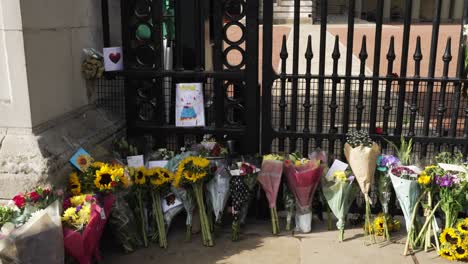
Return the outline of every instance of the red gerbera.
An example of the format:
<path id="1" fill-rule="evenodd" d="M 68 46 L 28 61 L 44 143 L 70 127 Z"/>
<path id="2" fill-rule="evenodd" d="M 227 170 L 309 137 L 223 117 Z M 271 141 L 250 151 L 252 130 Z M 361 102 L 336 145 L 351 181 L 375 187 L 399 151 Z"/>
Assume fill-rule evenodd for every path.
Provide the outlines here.
<path id="1" fill-rule="evenodd" d="M 23 195 L 19 194 L 15 196 L 14 195 L 13 200 L 15 204 L 18 208 L 23 208 L 25 204 L 25 199 Z"/>

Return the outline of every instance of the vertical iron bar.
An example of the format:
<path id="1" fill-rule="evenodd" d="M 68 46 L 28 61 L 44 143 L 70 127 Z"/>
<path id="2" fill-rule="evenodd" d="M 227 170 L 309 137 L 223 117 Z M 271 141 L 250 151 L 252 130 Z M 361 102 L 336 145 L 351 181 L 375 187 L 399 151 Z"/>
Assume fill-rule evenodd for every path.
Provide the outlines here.
<path id="1" fill-rule="evenodd" d="M 222 2 L 218 1 L 212 1 L 213 9 L 212 17 L 213 43 L 213 67 L 214 71 L 222 71 L 223 69 L 223 18 L 225 11 L 223 7 Z M 224 113 L 224 99 L 225 95 L 224 86 L 224 80 L 216 77 L 213 81 L 214 97 L 214 102 L 215 114 L 215 122 L 215 126 L 219 128 L 224 126 L 224 115 L 219 113 Z"/>
<path id="2" fill-rule="evenodd" d="M 461 23 L 460 33 L 459 48 L 457 63 L 457 69 L 456 78 L 460 80 L 464 78 L 465 68 L 465 54 L 466 46 L 465 42 L 466 40 L 464 34 L 464 27 L 465 23 L 468 23 L 468 1 L 465 1 L 464 11 Z M 457 125 L 459 116 L 461 95 L 462 89 L 462 82 L 458 81 L 456 82 L 455 87 L 454 107 L 452 111 L 450 133 L 450 137 L 456 137 L 457 133 Z"/>
<path id="3" fill-rule="evenodd" d="M 272 86 L 276 75 L 272 67 L 272 55 L 273 29 L 273 0 L 263 0 L 263 34 L 262 79 L 262 144 L 261 142 L 262 153 L 267 153 L 271 151 L 271 146 L 273 138 L 272 134 L 273 130 L 271 121 L 272 101 Z"/>
<path id="4" fill-rule="evenodd" d="M 433 78 L 435 74 L 435 67 L 436 63 L 437 53 L 439 34 L 440 21 L 441 11 L 441 4 L 442 0 L 435 0 L 434 18 L 432 27 L 431 46 L 429 60 L 428 78 Z M 428 81 L 427 85 L 427 89 L 424 104 L 424 111 L 423 132 L 423 136 L 429 136 L 429 131 L 431 120 L 433 93 L 434 81 Z M 422 148 L 421 153 L 424 157 L 427 153 L 427 144 L 422 144 Z"/>
<path id="5" fill-rule="evenodd" d="M 243 140 L 245 143 L 244 152 L 251 154 L 258 153 L 259 147 L 259 136 L 260 129 L 259 124 L 261 111 L 258 103 L 260 99 L 260 91 L 258 81 L 258 58 L 259 48 L 258 35 L 259 31 L 258 18 L 259 5 L 258 1 L 246 1 L 247 5 L 246 20 L 246 26 L 248 29 L 246 39 L 246 58 L 256 58 L 247 61 L 245 69 L 247 75 L 246 78 L 246 86 L 244 90 L 245 107 L 247 115 L 245 115 L 245 122 L 247 129 Z"/>
<path id="6" fill-rule="evenodd" d="M 375 133 L 377 118 L 378 103 L 379 83 L 378 76 L 379 78 L 380 64 L 381 47 L 382 33 L 383 13 L 384 5 L 384 0 L 378 0 L 377 3 L 376 19 L 376 23 L 374 53 L 373 77 L 376 77 L 372 82 L 371 103 L 370 115 L 369 134 L 374 134 Z"/>
<path id="7" fill-rule="evenodd" d="M 280 54 L 281 64 L 281 74 L 280 76 L 281 88 L 279 105 L 280 113 L 280 120 L 279 131 L 285 131 L 286 129 L 285 119 L 287 103 L 286 100 L 286 75 L 285 77 L 286 71 L 286 63 L 288 56 L 286 41 L 286 37 L 287 36 L 283 35 L 282 42 L 282 46 Z M 280 138 L 279 141 L 279 151 L 284 151 L 284 138 Z"/>
<path id="8" fill-rule="evenodd" d="M 400 76 L 398 101 L 397 119 L 395 133 L 397 135 L 401 135 L 403 127 L 404 111 L 405 102 L 406 86 L 406 80 L 405 80 L 407 73 L 407 67 L 409 47 L 410 33 L 412 9 L 412 0 L 405 0 L 405 12 L 404 25 L 403 38 Z"/>
<path id="9" fill-rule="evenodd" d="M 193 25 L 195 33 L 195 40 L 194 38 L 195 45 L 194 64 L 194 70 L 197 71 L 201 71 L 202 69 L 201 60 L 202 62 L 201 54 L 202 56 L 202 49 L 204 49 L 205 48 L 201 45 L 204 40 L 204 38 L 202 32 L 204 27 L 202 27 L 203 23 L 202 11 L 201 9 L 200 0 L 193 0 L 195 8 L 194 13 L 194 23 Z"/>
<path id="10" fill-rule="evenodd" d="M 323 125 L 323 116 L 324 94 L 324 84 L 325 64 L 326 42 L 326 37 L 328 9 L 328 0 L 321 0 L 320 5 L 321 12 L 320 29 L 320 43 L 319 66 L 319 80 L 318 87 L 317 110 L 317 133 L 320 134 L 322 133 Z M 322 143 L 322 138 L 317 138 L 316 143 L 317 147 L 321 147 Z"/>
<path id="11" fill-rule="evenodd" d="M 305 55 L 306 63 L 306 76 L 305 80 L 306 84 L 306 89 L 305 100 L 303 105 L 304 109 L 304 126 L 303 133 L 310 133 L 309 122 L 311 104 L 310 101 L 311 78 L 311 63 L 313 56 L 311 40 L 311 36 L 309 34 L 308 39 L 307 46 Z M 305 157 L 308 153 L 309 145 L 309 141 L 310 141 L 308 137 L 304 137 L 306 138 L 303 138 L 303 154 Z"/>
<path id="12" fill-rule="evenodd" d="M 444 66 L 443 67 L 443 79 L 441 83 L 441 88 L 439 100 L 439 104 L 437 110 L 437 123 L 436 127 L 437 131 L 437 136 L 440 137 L 444 137 L 443 124 L 444 115 L 447 109 L 445 105 L 445 101 L 446 93 L 447 81 L 444 79 L 448 79 L 448 75 L 449 65 L 452 59 L 451 50 L 451 40 L 450 36 L 447 40 L 446 48 L 443 57 Z"/>
<path id="13" fill-rule="evenodd" d="M 362 39 L 362 41 L 361 50 L 359 54 L 360 64 L 359 85 L 358 97 L 358 101 L 356 107 L 357 111 L 356 130 L 360 130 L 362 126 L 362 120 L 363 110 L 365 107 L 363 101 L 364 96 L 365 68 L 365 64 L 366 60 L 368 57 L 366 45 L 366 36 L 364 35 Z"/>
<path id="14" fill-rule="evenodd" d="M 299 47 L 300 21 L 300 0 L 294 0 L 294 17 L 293 32 L 294 30 L 293 39 L 293 74 L 296 75 L 298 74 L 299 62 Z M 292 80 L 291 108 L 290 119 L 291 117 L 290 130 L 295 132 L 297 128 L 297 103 L 298 81 L 298 77 L 293 77 Z M 296 138 L 290 138 L 290 152 L 296 151 Z"/>
<path id="15" fill-rule="evenodd" d="M 183 12 L 181 11 L 184 6 L 182 1 L 175 1 L 175 11 L 174 9 L 175 19 L 174 17 L 176 31 L 175 34 L 175 44 L 173 48 L 176 51 L 174 52 L 175 58 L 175 64 L 174 69 L 180 71 L 184 70 L 183 63 L 183 53 L 182 38 L 181 34 L 182 30 L 182 20 L 183 18 L 181 14 Z"/>
<path id="16" fill-rule="evenodd" d="M 337 92 L 337 85 L 340 81 L 338 75 L 338 65 L 339 59 L 341 55 L 339 49 L 339 37 L 335 35 L 335 40 L 334 49 L 332 53 L 333 64 L 332 81 L 332 95 L 331 100 L 329 105 L 330 111 L 330 123 L 329 136 L 330 134 L 329 143 L 329 153 L 334 154 L 335 138 L 337 131 L 335 124 L 336 116 L 336 112 L 338 107 L 336 98 Z"/>
<path id="17" fill-rule="evenodd" d="M 388 135 L 388 126 L 390 114 L 390 112 L 393 108 L 391 104 L 390 105 L 391 99 L 392 80 L 391 79 L 387 79 L 386 84 L 385 95 L 385 99 L 384 106 L 382 107 L 384 111 L 383 122 L 382 134 L 384 135 Z M 388 62 L 387 67 L 387 77 L 389 78 L 393 76 L 393 64 L 396 57 L 394 47 L 394 36 L 391 36 L 389 48 L 386 57 Z"/>
<path id="18" fill-rule="evenodd" d="M 102 23 L 103 37 L 103 46 L 106 47 L 110 47 L 110 33 L 109 14 L 109 5 L 108 0 L 101 0 Z"/>
<path id="19" fill-rule="evenodd" d="M 163 36 L 162 32 L 163 16 L 163 7 L 162 0 L 152 1 L 151 8 L 151 18 L 153 25 L 153 30 L 152 39 L 154 50 L 155 55 L 154 68 L 156 70 L 164 70 L 164 65 L 163 61 L 164 57 L 163 52 Z M 164 78 L 161 77 L 154 80 L 153 86 L 150 92 L 151 97 L 156 99 L 156 105 L 154 109 L 157 123 L 162 124 L 166 120 L 165 113 L 166 115 L 165 106 L 163 89 L 164 85 L 163 84 Z"/>
<path id="20" fill-rule="evenodd" d="M 345 76 L 351 76 L 352 74 L 353 46 L 354 32 L 354 26 L 355 4 L 355 0 L 349 0 L 348 14 L 347 37 L 347 44 L 346 59 L 346 63 Z M 345 81 L 344 95 L 343 118 L 343 124 L 342 133 L 345 134 L 348 132 L 349 122 L 350 105 L 351 101 L 350 99 L 351 95 L 351 79 L 347 78 Z"/>
<path id="21" fill-rule="evenodd" d="M 415 72 L 414 77 L 416 78 L 413 83 L 413 91 L 410 109 L 410 124 L 408 136 L 411 137 L 415 136 L 415 129 L 416 117 L 418 109 L 418 102 L 419 80 L 416 80 L 421 77 L 420 76 L 420 66 L 422 58 L 423 58 L 421 50 L 421 39 L 418 35 L 417 40 L 415 52 L 413 56 L 413 58 L 415 62 Z"/>

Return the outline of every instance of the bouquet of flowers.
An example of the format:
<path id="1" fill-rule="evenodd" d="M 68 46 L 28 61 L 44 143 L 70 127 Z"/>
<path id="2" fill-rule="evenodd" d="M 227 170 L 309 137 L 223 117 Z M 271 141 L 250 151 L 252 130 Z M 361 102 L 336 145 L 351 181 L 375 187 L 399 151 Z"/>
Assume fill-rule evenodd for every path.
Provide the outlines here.
<path id="1" fill-rule="evenodd" d="M 455 227 L 456 220 L 458 216 L 459 212 L 463 211 L 466 200 L 466 194 L 467 184 L 465 180 L 462 180 L 462 175 L 463 173 L 456 171 L 443 170 L 442 173 L 435 176 L 436 183 L 439 188 L 439 197 L 441 205 L 441 208 L 445 215 L 445 228 Z"/>
<path id="2" fill-rule="evenodd" d="M 380 155 L 377 160 L 377 181 L 378 197 L 381 204 L 384 216 L 385 217 L 380 218 L 383 220 L 384 236 L 390 242 L 390 230 L 387 221 L 389 213 L 389 204 L 392 192 L 392 188 L 391 181 L 389 174 L 389 170 L 396 166 L 398 166 L 400 162 L 399 159 L 394 156 L 390 155 Z"/>
<path id="3" fill-rule="evenodd" d="M 409 244 L 414 248 L 418 247 L 416 237 L 418 223 L 417 225 L 416 213 L 417 207 L 421 200 L 423 195 L 420 196 L 420 191 L 417 179 L 418 179 L 418 168 L 411 166 L 399 166 L 390 170 L 390 177 L 399 203 L 404 215 L 408 236 L 404 254 L 406 255 Z"/>
<path id="4" fill-rule="evenodd" d="M 339 231 L 339 241 L 343 241 L 346 219 L 349 209 L 359 190 L 359 188 L 354 177 L 348 169 L 348 164 L 342 162 L 336 159 L 328 171 L 325 177 L 322 178 L 321 182 L 323 194 L 332 212 L 338 220 L 336 224 Z"/>
<path id="5" fill-rule="evenodd" d="M 144 167 L 137 168 L 130 168 L 130 172 L 132 183 L 132 192 L 133 199 L 135 206 L 135 211 L 137 218 L 138 223 L 139 221 L 141 235 L 143 242 L 144 247 L 148 247 L 148 242 L 147 225 L 148 227 L 147 218 L 147 213 L 145 204 L 146 202 L 145 198 L 147 197 L 148 191 L 148 187 L 147 183 L 148 179 L 148 170 Z"/>
<path id="6" fill-rule="evenodd" d="M 289 156 L 290 159 L 285 161 L 285 172 L 289 188 L 294 195 L 296 200 L 296 230 L 306 233 L 310 232 L 312 216 L 311 207 L 312 198 L 322 175 L 324 167 L 321 163 L 321 160 L 310 160 L 298 157 L 298 154 Z"/>
<path id="7" fill-rule="evenodd" d="M 210 162 L 208 159 L 194 156 L 189 156 L 179 163 L 175 176 L 174 185 L 175 187 L 184 186 L 190 186 L 194 193 L 199 211 L 201 226 L 203 246 L 214 246 L 214 242 L 212 236 L 204 201 L 204 183 L 209 179 L 210 173 L 209 168 Z"/>
<path id="8" fill-rule="evenodd" d="M 440 248 L 437 253 L 442 257 L 446 259 L 451 261 L 455 260 L 462 261 L 468 261 L 468 218 L 464 219 L 460 219 L 455 223 L 454 227 L 449 227 L 444 229 L 439 238 L 440 240 Z"/>
<path id="9" fill-rule="evenodd" d="M 148 181 L 150 192 L 152 206 L 153 226 L 156 226 L 158 230 L 159 246 L 163 248 L 167 248 L 167 242 L 166 233 L 161 201 L 161 196 L 164 196 L 170 192 L 170 187 L 174 178 L 174 176 L 169 170 L 162 168 L 155 167 L 157 168 L 152 168 L 147 171 Z"/>
<path id="10" fill-rule="evenodd" d="M 258 180 L 266 194 L 269 204 L 271 216 L 272 228 L 272 234 L 279 234 L 279 229 L 278 216 L 276 208 L 276 201 L 283 171 L 283 158 L 278 155 L 270 154 L 264 156 L 263 159 L 261 170 L 258 176 Z"/>
<path id="11" fill-rule="evenodd" d="M 386 232 L 398 232 L 400 229 L 400 221 L 387 214 L 381 213 L 374 219 L 372 226 L 366 228 L 372 228 L 374 233 L 379 236 L 386 236 Z"/>
<path id="12" fill-rule="evenodd" d="M 11 203 L 5 206 L 0 207 L 0 262 L 13 263 L 60 263 L 64 261 L 63 242 L 62 226 L 60 219 L 60 203 L 57 199 L 62 195 L 60 191 L 55 192 L 49 189 L 38 188 L 29 193 L 16 195 Z M 47 240 L 47 244 L 42 242 Z"/>
<path id="13" fill-rule="evenodd" d="M 248 207 L 249 201 L 256 183 L 257 174 L 258 170 L 255 166 L 245 162 L 240 162 L 238 165 L 239 168 L 235 170 L 231 170 L 232 176 L 230 180 L 230 190 L 232 201 L 232 212 L 233 216 L 232 231 L 232 241 L 238 241 L 240 228 L 241 217 L 242 211 L 248 211 L 243 209 Z"/>
<path id="14" fill-rule="evenodd" d="M 344 153 L 360 187 L 365 199 L 366 205 L 365 225 L 369 227 L 371 223 L 370 218 L 370 202 L 369 191 L 374 182 L 374 174 L 375 174 L 377 158 L 380 153 L 380 148 L 376 143 L 372 141 L 367 132 L 363 131 L 353 131 L 347 134 L 347 142 L 344 148 Z M 366 229 L 364 234 L 370 235 L 373 243 L 374 238 L 371 230 Z"/>
<path id="15" fill-rule="evenodd" d="M 217 167 L 213 167 L 214 172 L 214 176 L 207 184 L 208 200 L 215 217 L 215 221 L 219 224 L 221 221 L 225 206 L 229 197 L 230 184 L 230 180 L 231 176 L 225 164 L 220 161 Z"/>
<path id="16" fill-rule="evenodd" d="M 62 221 L 64 225 L 63 230 L 63 239 L 65 251 L 74 258 L 81 264 L 87 264 L 92 263 L 93 258 L 100 262 L 102 258 L 99 251 L 99 242 L 103 231 L 109 217 L 114 199 L 113 194 L 101 196 L 84 195 L 74 196 L 64 201 L 64 212 L 62 217 Z"/>

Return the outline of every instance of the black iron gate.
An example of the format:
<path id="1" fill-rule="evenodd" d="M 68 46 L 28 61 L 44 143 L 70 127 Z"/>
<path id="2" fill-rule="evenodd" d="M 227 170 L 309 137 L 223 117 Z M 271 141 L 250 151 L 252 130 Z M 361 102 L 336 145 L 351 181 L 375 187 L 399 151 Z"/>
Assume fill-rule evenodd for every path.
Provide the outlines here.
<path id="1" fill-rule="evenodd" d="M 220 138 L 226 135 L 232 139 L 237 139 L 243 152 L 254 153 L 258 152 L 259 132 L 260 125 L 259 110 L 260 90 L 258 86 L 258 1 L 231 0 L 217 1 L 207 0 L 179 1 L 166 0 L 121 0 L 125 73 L 126 79 L 126 109 L 128 132 L 129 136 L 153 135 L 159 145 L 168 145 L 174 148 L 183 146 L 188 136 L 199 138 L 204 134 L 212 134 Z M 175 84 L 183 82 L 203 82 L 204 91 L 206 126 L 198 128 L 184 128 L 175 126 Z M 163 31 L 171 28 L 170 21 L 175 21 L 175 32 L 163 35 Z M 233 40 L 227 32 L 237 31 L 237 38 Z M 170 7 L 174 12 L 175 20 L 168 19 Z"/>
<path id="2" fill-rule="evenodd" d="M 355 0 L 348 0 L 347 43 L 347 54 L 341 54 L 338 37 L 335 37 L 335 43 L 331 58 L 326 58 L 327 24 L 327 0 L 320 0 L 320 39 L 313 39 L 309 36 L 308 43 L 300 43 L 299 24 L 301 1 L 294 0 L 294 14 L 292 60 L 292 72 L 287 72 L 286 62 L 289 57 L 286 38 L 284 36 L 280 53 L 281 63 L 280 72 L 276 73 L 272 67 L 273 17 L 273 0 L 263 0 L 263 29 L 262 136 L 262 152 L 284 152 L 301 151 L 304 155 L 316 148 L 326 149 L 333 155 L 341 156 L 346 133 L 353 129 L 363 129 L 368 131 L 373 138 L 385 146 L 384 138 L 397 142 L 401 135 L 414 138 L 415 150 L 424 156 L 445 149 L 461 151 L 468 155 L 468 108 L 467 99 L 462 97 L 462 92 L 466 85 L 466 74 L 464 69 L 465 47 L 463 32 L 463 24 L 468 22 L 468 1 L 465 1 L 463 22 L 460 30 L 460 43 L 459 52 L 456 57 L 456 76 L 449 77 L 448 72 L 453 56 L 451 50 L 451 38 L 447 39 L 445 53 L 436 55 L 439 36 L 441 0 L 435 0 L 435 5 L 428 73 L 427 77 L 421 77 L 421 45 L 419 37 L 415 46 L 410 47 L 411 11 L 413 1 L 405 0 L 405 14 L 402 44 L 394 42 L 393 36 L 389 42 L 382 43 L 382 27 L 384 0 L 377 0 L 376 7 L 375 40 L 366 40 L 366 36 L 358 40 L 354 40 L 355 26 Z M 361 42 L 359 74 L 352 75 L 353 41 Z M 371 75 L 366 75 L 365 64 L 368 55 L 366 41 L 374 41 L 374 61 Z M 388 49 L 387 55 L 387 73 L 380 74 L 381 49 Z M 407 76 L 410 48 L 413 54 L 415 76 Z M 397 55 L 401 56 L 400 71 L 397 75 L 393 71 L 394 61 Z M 442 76 L 435 76 L 436 60 L 441 60 L 443 71 Z M 345 57 L 345 74 L 340 74 L 338 70 L 341 57 Z M 313 57 L 312 41 L 320 41 L 320 49 L 314 53 L 319 56 Z M 306 61 L 305 73 L 298 73 L 298 66 L 301 59 Z M 318 59 L 319 64 L 317 73 L 311 71 L 311 62 Z M 299 54 L 299 45 L 308 45 L 305 54 Z M 328 62 L 333 69 L 332 74 L 326 74 L 325 67 Z M 401 54 L 395 54 L 395 45 L 402 45 Z"/>

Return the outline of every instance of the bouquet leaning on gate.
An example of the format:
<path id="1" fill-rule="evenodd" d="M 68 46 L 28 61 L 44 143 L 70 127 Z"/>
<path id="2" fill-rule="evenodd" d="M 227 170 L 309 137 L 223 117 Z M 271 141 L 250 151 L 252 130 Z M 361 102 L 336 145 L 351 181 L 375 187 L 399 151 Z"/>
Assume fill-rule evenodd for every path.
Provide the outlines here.
<path id="1" fill-rule="evenodd" d="M 344 239 L 344 233 L 346 221 L 346 217 L 349 211 L 350 207 L 356 196 L 359 190 L 359 187 L 354 176 L 348 168 L 348 164 L 344 163 L 336 159 L 328 171 L 325 177 L 322 177 L 321 183 L 324 196 L 332 212 L 338 220 L 336 224 L 339 231 L 339 240 L 341 243 Z"/>
<path id="2" fill-rule="evenodd" d="M 281 181 L 281 177 L 283 172 L 283 157 L 274 154 L 264 155 L 261 170 L 258 176 L 258 180 L 264 191 L 269 202 L 270 212 L 271 213 L 272 231 L 273 234 L 279 234 L 279 229 L 278 216 L 276 206 L 276 201 Z"/>
<path id="3" fill-rule="evenodd" d="M 296 200 L 296 230 L 305 233 L 310 233 L 312 217 L 311 206 L 312 198 L 319 183 L 325 166 L 322 164 L 322 160 L 318 159 L 309 160 L 303 158 L 299 158 L 297 154 L 289 155 L 290 159 L 286 160 L 284 164 L 288 185 Z"/>
<path id="4" fill-rule="evenodd" d="M 361 131 L 354 131 L 347 134 L 347 141 L 344 148 L 344 153 L 360 187 L 365 199 L 366 204 L 365 225 L 367 227 L 371 225 L 370 215 L 371 215 L 370 207 L 371 203 L 369 195 L 370 189 L 374 182 L 374 174 L 375 174 L 377 158 L 380 153 L 380 148 L 376 143 L 372 141 L 367 132 Z M 366 228 L 365 231 L 365 235 L 371 238 L 371 242 L 375 242 L 372 229 Z"/>

